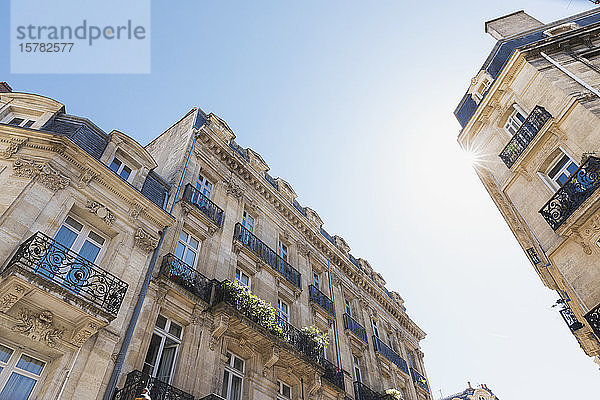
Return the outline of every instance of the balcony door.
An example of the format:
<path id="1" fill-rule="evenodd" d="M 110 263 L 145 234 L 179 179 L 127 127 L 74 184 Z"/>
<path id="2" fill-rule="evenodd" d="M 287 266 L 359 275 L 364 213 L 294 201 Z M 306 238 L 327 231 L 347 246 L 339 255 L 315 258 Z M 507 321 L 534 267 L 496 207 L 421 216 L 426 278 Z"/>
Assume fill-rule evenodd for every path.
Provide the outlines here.
<path id="1" fill-rule="evenodd" d="M 175 256 L 181 260 L 193 269 L 196 267 L 197 260 L 200 247 L 200 241 L 192 236 L 192 235 L 184 231 L 182 231 L 179 238 L 175 252 Z"/>
<path id="2" fill-rule="evenodd" d="M 199 175 L 195 185 L 197 191 L 193 193 L 192 202 L 196 204 L 200 207 L 205 207 L 207 203 L 205 199 L 210 199 L 212 192 L 213 188 L 213 184 L 205 177 L 203 175 Z"/>
<path id="3" fill-rule="evenodd" d="M 157 319 L 153 333 L 144 363 L 143 372 L 165 383 L 170 384 L 172 380 L 176 360 L 181 342 L 182 330 L 181 326 L 161 315 L 159 315 Z"/>

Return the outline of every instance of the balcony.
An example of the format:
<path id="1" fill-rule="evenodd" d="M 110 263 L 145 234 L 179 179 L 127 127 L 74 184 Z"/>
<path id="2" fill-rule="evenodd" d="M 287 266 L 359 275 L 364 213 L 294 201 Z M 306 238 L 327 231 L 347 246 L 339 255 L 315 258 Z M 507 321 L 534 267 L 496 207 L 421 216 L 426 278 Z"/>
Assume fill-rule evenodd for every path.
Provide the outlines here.
<path id="1" fill-rule="evenodd" d="M 403 372 L 408 375 L 410 375 L 409 373 L 408 366 L 405 360 L 401 357 L 393 350 L 380 340 L 377 336 L 373 336 L 373 341 L 375 349 L 378 352 L 394 364 Z"/>
<path id="2" fill-rule="evenodd" d="M 13 275 L 25 277 L 25 281 L 36 282 L 44 288 L 47 294 L 56 291 L 64 295 L 65 299 L 72 299 L 73 303 L 91 306 L 107 315 L 107 319 L 114 319 L 118 313 L 129 285 L 120 279 L 42 233 L 38 232 L 21 244 L 15 254 L 9 262 L 3 272 L 3 276 Z"/>
<path id="3" fill-rule="evenodd" d="M 361 382 L 355 380 L 354 385 L 355 400 L 396 400 L 390 395 L 381 393 L 374 391 L 365 385 Z"/>
<path id="4" fill-rule="evenodd" d="M 198 209 L 207 217 L 218 227 L 222 227 L 223 217 L 224 211 L 220 208 L 207 197 L 202 193 L 191 185 L 192 184 L 187 184 L 184 190 L 183 198 L 192 204 Z"/>
<path id="5" fill-rule="evenodd" d="M 335 317 L 335 310 L 334 303 L 322 292 L 315 286 L 311 284 L 309 287 L 309 296 L 310 300 L 320 306 L 324 310 L 332 316 Z"/>
<path id="6" fill-rule="evenodd" d="M 355 320 L 349 315 L 345 313 L 343 316 L 344 328 L 345 330 L 349 330 L 351 332 L 360 339 L 366 343 L 368 343 L 366 331 L 364 327 Z"/>
<path id="7" fill-rule="evenodd" d="M 411 373 L 413 380 L 414 383 L 419 387 L 427 392 L 429 392 L 428 382 L 426 378 L 422 375 L 415 369 L 411 367 Z"/>
<path id="8" fill-rule="evenodd" d="M 282 258 L 273 250 L 248 230 L 239 223 L 235 224 L 234 238 L 244 245 L 248 249 L 257 257 L 283 276 L 290 283 L 297 288 L 301 290 L 301 274 L 286 261 Z"/>
<path id="9" fill-rule="evenodd" d="M 154 400 L 194 400 L 194 396 L 186 392 L 141 372 L 142 371 L 135 370 L 128 373 L 126 379 L 125 383 L 122 389 L 116 391 L 113 397 L 113 400 L 131 400 L 137 398 L 143 388 L 148 388 L 150 397 Z"/>
<path id="10" fill-rule="evenodd" d="M 536 106 L 523 123 L 499 155 L 499 156 L 508 168 L 512 167 L 519 157 L 526 149 L 546 123 L 546 122 L 552 118 L 551 114 L 547 112 L 542 106 Z"/>
<path id="11" fill-rule="evenodd" d="M 326 381 L 342 391 L 345 391 L 344 375 L 344 371 L 339 369 L 336 365 L 332 363 L 325 359 L 323 359 L 321 363 L 325 370 L 323 377 Z"/>
<path id="12" fill-rule="evenodd" d="M 167 278 L 191 293 L 195 295 L 207 303 L 209 303 L 211 294 L 212 282 L 202 274 L 172 254 L 166 254 L 163 258 L 160 270 L 160 274 Z"/>
<path id="13" fill-rule="evenodd" d="M 559 311 L 566 324 L 567 324 L 571 331 L 573 332 L 583 327 L 583 325 L 577 318 L 570 308 L 570 307 L 566 306 L 566 307 L 562 309 Z"/>
<path id="14" fill-rule="evenodd" d="M 555 231 L 593 194 L 600 185 L 600 158 L 594 157 L 589 157 L 573 174 L 542 208 L 539 212 L 550 226 Z"/>

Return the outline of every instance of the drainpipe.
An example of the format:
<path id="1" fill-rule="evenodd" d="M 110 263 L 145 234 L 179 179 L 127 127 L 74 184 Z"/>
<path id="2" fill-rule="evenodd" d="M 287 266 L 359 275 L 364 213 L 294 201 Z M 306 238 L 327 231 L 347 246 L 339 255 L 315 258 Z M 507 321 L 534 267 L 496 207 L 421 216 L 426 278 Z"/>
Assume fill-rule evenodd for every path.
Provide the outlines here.
<path id="1" fill-rule="evenodd" d="M 103 400 L 111 400 L 115 388 L 119 377 L 130 342 L 140 314 L 141 310 L 150 282 L 152 275 L 167 229 L 165 226 L 161 233 L 158 244 L 153 253 L 144 281 L 134 308 L 133 313 L 127 328 L 124 339 L 117 357 L 116 362 L 104 395 Z"/>
<path id="2" fill-rule="evenodd" d="M 339 344 L 337 328 L 336 318 L 334 318 L 334 334 L 336 350 L 337 360 L 338 366 L 338 370 L 342 370 L 340 355 L 339 348 Z M 330 263 L 328 259 L 328 279 L 331 298 L 331 299 L 335 306 L 333 287 L 332 289 L 332 283 L 331 274 Z"/>
<path id="3" fill-rule="evenodd" d="M 592 86 L 587 83 L 583 80 L 567 69 L 557 61 L 552 58 L 545 53 L 541 51 L 540 55 L 549 62 L 553 65 L 572 79 L 590 91 L 595 95 L 600 98 L 600 92 Z"/>

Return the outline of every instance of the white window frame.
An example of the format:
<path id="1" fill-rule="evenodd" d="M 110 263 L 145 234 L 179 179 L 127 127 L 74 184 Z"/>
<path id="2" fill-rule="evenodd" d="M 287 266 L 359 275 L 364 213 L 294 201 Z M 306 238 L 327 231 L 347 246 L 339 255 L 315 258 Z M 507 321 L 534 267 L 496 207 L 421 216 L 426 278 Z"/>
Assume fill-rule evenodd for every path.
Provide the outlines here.
<path id="1" fill-rule="evenodd" d="M 371 319 L 371 323 L 373 331 L 373 333 L 376 337 L 381 339 L 379 335 L 379 330 L 377 325 L 377 321 L 376 321 L 373 319 Z"/>
<path id="2" fill-rule="evenodd" d="M 196 190 L 203 194 L 206 198 L 211 199 L 214 186 L 214 184 L 207 178 L 203 175 L 199 173 L 195 186 Z"/>
<path id="3" fill-rule="evenodd" d="M 508 117 L 503 127 L 506 133 L 508 133 L 511 137 L 515 135 L 518 130 L 527 118 L 527 113 L 524 112 L 521 107 L 520 108 L 517 104 L 513 104 L 511 113 Z M 520 121 L 517 116 L 517 114 L 521 114 L 523 117 L 523 121 Z M 514 132 L 510 131 L 514 128 Z"/>
<path id="4" fill-rule="evenodd" d="M 249 213 L 245 210 L 243 212 L 242 221 L 242 225 L 249 232 L 254 234 L 255 227 L 256 221 L 254 217 Z"/>
<path id="5" fill-rule="evenodd" d="M 280 240 L 278 242 L 278 254 L 284 261 L 289 262 L 289 248 L 285 243 Z"/>
<path id="6" fill-rule="evenodd" d="M 561 169 L 556 173 L 555 178 L 561 175 L 567 168 L 572 162 L 578 167 L 580 166 L 570 154 L 561 147 L 557 147 L 560 151 L 558 155 L 554 157 L 552 161 L 546 169 L 546 170 L 542 172 L 538 172 L 538 176 L 540 176 L 542 180 L 548 187 L 552 192 L 556 192 L 561 186 L 559 182 L 549 176 L 549 173 L 557 164 L 563 157 L 563 156 L 567 156 L 569 159 Z"/>
<path id="7" fill-rule="evenodd" d="M 281 298 L 278 298 L 277 303 L 277 315 L 282 319 L 289 323 L 290 321 L 290 313 L 291 309 L 290 304 Z"/>
<path id="8" fill-rule="evenodd" d="M 99 247 L 100 249 L 97 256 L 94 260 L 88 260 L 95 264 L 99 263 L 104 255 L 108 243 L 108 239 L 105 235 L 77 217 L 68 214 L 67 216 L 55 234 L 54 236 L 55 240 L 59 232 L 64 227 L 77 235 L 77 237 L 69 249 L 78 254 L 85 243 L 88 239 L 90 243 Z M 79 230 L 74 226 L 68 223 L 69 218 L 81 225 L 83 227 Z M 101 243 L 90 237 L 90 233 L 97 235 L 105 241 Z"/>
<path id="9" fill-rule="evenodd" d="M 361 382 L 362 382 L 363 378 L 363 376 L 361 367 L 360 358 L 354 354 L 352 355 L 354 375 L 356 381 Z"/>
<path id="10" fill-rule="evenodd" d="M 131 166 L 131 165 L 122 160 L 124 159 L 116 154 L 108 165 L 109 169 L 113 171 L 120 177 L 124 180 L 131 183 L 133 180 L 136 174 L 136 169 Z M 125 167 L 126 167 L 131 170 L 130 175 L 126 178 L 124 178 L 121 174 L 121 173 Z M 121 164 L 117 169 L 117 171 L 111 168 L 111 166 L 115 160 Z"/>
<path id="11" fill-rule="evenodd" d="M 251 277 L 243 270 L 238 267 L 235 268 L 234 277 L 235 281 L 236 281 L 241 285 L 246 287 L 250 290 L 251 284 Z M 243 283 L 243 277 L 247 277 L 247 284 Z"/>
<path id="12" fill-rule="evenodd" d="M 36 123 L 38 119 L 34 119 L 31 115 L 28 115 L 17 113 L 12 112 L 3 118 L 1 122 L 8 125 L 17 126 L 22 127 L 29 128 Z M 18 124 L 11 124 L 10 122 L 14 120 L 16 118 L 24 120 L 22 121 Z M 28 126 L 24 126 L 30 121 L 33 122 Z"/>
<path id="13" fill-rule="evenodd" d="M 175 252 L 176 256 L 182 261 L 191 267 L 191 268 L 196 269 L 199 257 L 201 246 L 202 248 L 202 242 L 193 235 L 184 229 L 182 229 L 178 238 L 176 247 Z M 190 252 L 194 254 L 194 258 L 193 265 L 188 264 L 186 261 L 186 255 Z M 195 249 L 190 243 L 190 239 L 192 239 L 198 243 L 197 247 Z M 183 249 L 183 253 L 181 256 L 177 255 L 178 251 L 177 250 L 181 246 Z M 183 234 L 187 235 L 187 239 L 183 241 L 182 236 Z"/>
<path id="14" fill-rule="evenodd" d="M 344 299 L 345 310 L 346 314 L 352 318 L 352 310 L 350 301 L 348 299 Z"/>
<path id="15" fill-rule="evenodd" d="M 245 367 L 246 361 L 242 358 L 230 352 L 226 352 L 229 356 L 229 362 L 225 363 L 223 375 L 223 379 L 225 379 L 225 371 L 228 372 L 229 376 L 226 388 L 228 389 L 226 394 L 220 393 L 226 400 L 232 400 L 232 388 L 233 376 L 236 376 L 241 379 L 240 394 L 240 400 L 243 400 L 244 387 L 244 383 Z M 234 367 L 236 358 L 242 361 L 242 371 L 240 371 Z M 223 386 L 225 386 L 225 382 L 223 380 Z"/>
<path id="16" fill-rule="evenodd" d="M 144 361 L 144 367 L 148 365 L 152 367 L 152 370 L 150 374 L 153 377 L 157 377 L 158 371 L 163 354 L 164 349 L 167 339 L 173 340 L 177 345 L 169 373 L 169 381 L 165 383 L 171 384 L 173 378 L 174 372 L 182 342 L 184 327 L 180 324 L 168 318 L 161 314 L 158 315 L 153 331 L 153 335 L 155 334 L 161 337 L 161 341 L 157 353 L 156 360 L 154 361 L 154 365 L 147 364 L 145 360 Z M 174 324 L 180 328 L 180 338 L 170 333 L 171 324 Z M 166 320 L 164 329 L 157 325 L 160 316 Z M 148 347 L 147 353 L 150 349 Z"/>
<path id="17" fill-rule="evenodd" d="M 26 377 L 34 380 L 35 382 L 27 399 L 34 399 L 40 385 L 38 384 L 45 378 L 48 362 L 48 360 L 37 355 L 33 355 L 29 350 L 23 350 L 18 346 L 14 346 L 4 342 L 0 342 L 1 345 L 8 348 L 13 351 L 9 357 L 8 361 L 4 362 L 0 361 L 0 366 L 2 370 L 0 373 L 0 393 L 1 393 L 13 373 L 19 374 Z M 23 355 L 27 356 L 44 363 L 42 370 L 39 375 L 19 368 L 16 365 Z"/>
<path id="18" fill-rule="evenodd" d="M 277 398 L 280 400 L 291 400 L 293 399 L 292 388 L 291 386 L 279 380 L 278 381 L 278 393 Z M 286 386 L 289 390 L 289 397 L 284 394 L 284 389 Z"/>

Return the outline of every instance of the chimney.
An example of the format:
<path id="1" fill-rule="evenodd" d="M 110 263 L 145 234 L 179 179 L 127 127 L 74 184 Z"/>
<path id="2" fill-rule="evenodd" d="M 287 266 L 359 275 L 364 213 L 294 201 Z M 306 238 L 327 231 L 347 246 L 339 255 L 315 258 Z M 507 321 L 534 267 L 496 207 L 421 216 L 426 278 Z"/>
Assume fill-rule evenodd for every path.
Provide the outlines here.
<path id="1" fill-rule="evenodd" d="M 0 82 L 0 93 L 5 93 L 12 92 L 12 89 L 7 82 Z"/>
<path id="2" fill-rule="evenodd" d="M 470 381 L 466 382 L 468 383 L 468 388 L 471 389 L 472 389 L 472 387 Z"/>
<path id="3" fill-rule="evenodd" d="M 535 28 L 542 27 L 544 24 L 521 10 L 489 21 L 485 22 L 485 32 L 489 34 L 497 40 L 501 40 L 524 32 Z"/>

